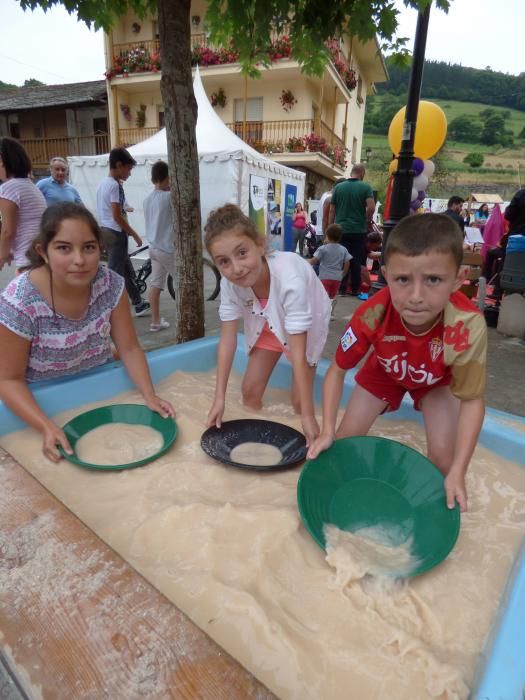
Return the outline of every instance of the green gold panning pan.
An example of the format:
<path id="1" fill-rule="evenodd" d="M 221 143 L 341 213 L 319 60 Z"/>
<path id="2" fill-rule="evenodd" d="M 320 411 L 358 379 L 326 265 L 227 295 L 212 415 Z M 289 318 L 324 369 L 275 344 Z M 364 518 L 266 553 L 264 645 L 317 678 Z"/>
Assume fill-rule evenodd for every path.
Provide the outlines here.
<path id="1" fill-rule="evenodd" d="M 69 455 L 59 446 L 59 452 L 69 461 L 79 466 L 90 469 L 112 471 L 127 469 L 143 466 L 165 453 L 175 441 L 177 434 L 177 426 L 172 417 L 164 418 L 143 405 L 135 404 L 115 404 L 100 407 L 80 414 L 66 423 L 62 428 L 74 451 L 73 455 Z M 85 435 L 96 428 L 112 423 L 147 426 L 152 428 L 160 433 L 162 437 L 162 446 L 151 454 L 137 461 L 128 463 L 105 465 L 87 463 L 78 458 L 75 447 L 78 440 Z"/>
<path id="2" fill-rule="evenodd" d="M 395 441 L 379 437 L 364 436 L 340 439 L 315 459 L 306 463 L 299 478 L 297 490 L 298 506 L 304 525 L 313 538 L 322 548 L 326 547 L 323 528 L 330 523 L 340 529 L 355 533 L 366 528 L 378 528 L 393 535 L 389 546 L 398 546 L 411 539 L 411 554 L 415 560 L 414 569 L 407 575 L 414 576 L 429 570 L 445 559 L 455 545 L 460 529 L 460 513 L 457 504 L 453 510 L 446 507 L 443 475 L 428 459 L 414 449 Z"/>

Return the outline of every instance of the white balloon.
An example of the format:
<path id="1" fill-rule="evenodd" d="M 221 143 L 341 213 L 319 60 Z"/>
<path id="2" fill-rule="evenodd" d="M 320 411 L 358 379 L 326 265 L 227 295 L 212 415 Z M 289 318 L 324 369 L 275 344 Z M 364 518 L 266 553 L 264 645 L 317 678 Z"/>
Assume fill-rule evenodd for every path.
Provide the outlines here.
<path id="1" fill-rule="evenodd" d="M 428 185 L 428 177 L 423 174 L 420 174 L 413 179 L 413 187 L 416 188 L 416 195 L 418 191 L 425 191 Z"/>
<path id="2" fill-rule="evenodd" d="M 424 168 L 422 174 L 426 176 L 428 178 L 432 177 L 435 171 L 435 164 L 430 160 L 425 160 L 424 163 Z"/>
<path id="3" fill-rule="evenodd" d="M 417 198 L 418 193 L 418 189 L 414 187 L 412 188 L 411 197 L 411 202 L 416 200 L 418 197 Z"/>

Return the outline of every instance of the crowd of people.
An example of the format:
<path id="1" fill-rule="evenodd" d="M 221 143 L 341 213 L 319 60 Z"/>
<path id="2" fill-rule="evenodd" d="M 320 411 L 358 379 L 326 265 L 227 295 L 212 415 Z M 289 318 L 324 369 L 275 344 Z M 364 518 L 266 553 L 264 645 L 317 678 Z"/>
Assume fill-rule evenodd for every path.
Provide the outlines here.
<path id="1" fill-rule="evenodd" d="M 339 182 L 323 197 L 318 219 L 325 238 L 310 260 L 303 257 L 306 216 L 301 205 L 296 208 L 293 238 L 300 254 L 268 249 L 266 237 L 236 205 L 226 204 L 211 213 L 205 226 L 205 247 L 222 275 L 220 308 L 221 330 L 218 346 L 215 395 L 206 422 L 221 427 L 239 325 L 243 321 L 248 363 L 242 382 L 243 404 L 259 411 L 271 373 L 282 354 L 292 366 L 291 401 L 301 420 L 310 459 L 329 447 L 335 438 L 367 433 L 379 414 L 396 409 L 407 391 L 425 420 L 429 458 L 444 472 L 447 506 L 466 508 L 465 473 L 483 421 L 486 341 L 486 325 L 478 309 L 460 293 L 463 240 L 460 228 L 449 216 L 434 214 L 403 219 L 391 233 L 383 253 L 382 270 L 389 285 L 359 305 L 345 331 L 324 382 L 321 427 L 315 416 L 312 382 L 327 339 L 332 300 L 342 292 L 358 297 L 368 256 L 380 256 L 381 236 L 369 231 L 375 206 L 372 189 L 364 180 L 364 167 L 355 165 L 349 179 Z M 34 380 L 64 377 L 105 364 L 117 354 L 149 407 L 163 415 L 175 415 L 174 407 L 155 393 L 145 356 L 137 340 L 132 318 L 150 310 L 134 289 L 127 246 L 129 236 L 139 245 L 143 242 L 127 221 L 124 186 L 135 163 L 126 149 L 116 148 L 110 153 L 108 174 L 97 188 L 98 222 L 81 203 L 77 191 L 66 183 L 66 164 L 58 158 L 51 162 L 51 176 L 38 187 L 31 182 L 31 165 L 19 144 L 5 138 L 0 145 L 0 204 L 2 215 L 2 265 L 15 260 L 17 275 L 2 292 L 0 307 L 0 397 L 13 412 L 42 433 L 44 454 L 52 460 L 59 460 L 58 444 L 71 451 L 64 433 L 41 410 L 29 388 Z M 159 311 L 159 294 L 174 266 L 168 166 L 160 161 L 153 165 L 151 177 L 154 188 L 143 203 L 152 264 L 150 295 L 153 331 L 168 327 Z M 336 425 L 344 375 L 368 354 L 340 423 Z M 101 265 L 102 250 L 108 254 L 108 265 Z"/>

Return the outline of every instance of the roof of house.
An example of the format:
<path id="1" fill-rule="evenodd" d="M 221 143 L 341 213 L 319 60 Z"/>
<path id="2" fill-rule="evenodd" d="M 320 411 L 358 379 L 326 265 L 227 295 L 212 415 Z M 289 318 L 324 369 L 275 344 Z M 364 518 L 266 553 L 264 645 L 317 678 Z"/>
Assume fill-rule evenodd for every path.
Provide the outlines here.
<path id="1" fill-rule="evenodd" d="M 95 81 L 57 85 L 50 85 L 29 87 L 11 88 L 0 90 L 0 112 L 7 112 L 39 108 L 75 105 L 106 102 L 107 98 L 105 81 Z"/>
<path id="2" fill-rule="evenodd" d="M 478 193 L 472 193 L 471 196 L 474 201 L 482 203 L 494 204 L 498 203 L 499 204 L 504 202 L 500 195 L 496 194 Z"/>

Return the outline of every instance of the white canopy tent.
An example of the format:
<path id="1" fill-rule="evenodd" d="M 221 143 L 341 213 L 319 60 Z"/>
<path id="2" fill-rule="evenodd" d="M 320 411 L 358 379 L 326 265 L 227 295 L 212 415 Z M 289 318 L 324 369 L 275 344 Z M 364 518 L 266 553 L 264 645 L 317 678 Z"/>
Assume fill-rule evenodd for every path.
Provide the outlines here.
<path id="1" fill-rule="evenodd" d="M 277 196 L 276 191 L 282 192 L 283 212 L 286 185 L 296 186 L 296 201 L 304 201 L 305 174 L 277 163 L 261 154 L 244 142 L 229 129 L 216 114 L 208 100 L 197 68 L 193 86 L 198 108 L 196 133 L 199 162 L 201 211 L 203 226 L 211 210 L 226 203 L 237 203 L 247 215 L 254 209 L 265 215 L 257 220 L 264 228 L 268 209 L 268 200 Z M 142 142 L 128 148 L 137 163 L 125 185 L 126 201 L 134 210 L 129 216 L 130 223 L 141 236 L 147 240 L 147 233 L 144 225 L 143 200 L 153 187 L 150 180 L 151 165 L 159 159 L 167 160 L 167 147 L 166 130 L 162 130 Z M 74 156 L 68 158 L 71 183 L 77 188 L 84 203 L 96 216 L 96 191 L 99 183 L 108 173 L 108 154 L 96 156 Z"/>

